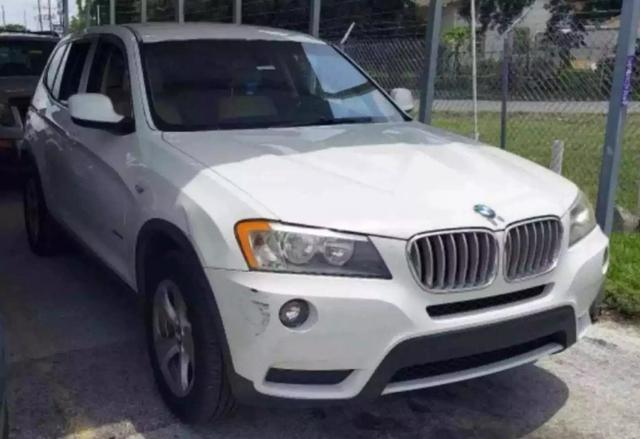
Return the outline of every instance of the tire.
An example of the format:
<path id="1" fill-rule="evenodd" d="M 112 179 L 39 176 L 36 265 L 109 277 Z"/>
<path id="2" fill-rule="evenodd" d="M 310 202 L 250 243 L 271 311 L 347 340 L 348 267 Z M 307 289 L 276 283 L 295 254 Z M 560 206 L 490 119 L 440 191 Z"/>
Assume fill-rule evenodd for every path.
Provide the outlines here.
<path id="1" fill-rule="evenodd" d="M 26 233 L 29 245 L 33 253 L 39 256 L 50 256 L 55 254 L 58 249 L 60 230 L 54 220 L 51 216 L 45 200 L 40 179 L 37 170 L 32 168 L 25 180 L 23 194 L 23 207 Z"/>
<path id="2" fill-rule="evenodd" d="M 174 414 L 185 423 L 200 423 L 219 419 L 233 412 L 235 403 L 227 376 L 221 339 L 224 335 L 218 333 L 217 316 L 211 290 L 199 264 L 180 252 L 170 251 L 151 268 L 146 284 L 145 314 L 148 350 L 155 378 L 164 401 Z"/>

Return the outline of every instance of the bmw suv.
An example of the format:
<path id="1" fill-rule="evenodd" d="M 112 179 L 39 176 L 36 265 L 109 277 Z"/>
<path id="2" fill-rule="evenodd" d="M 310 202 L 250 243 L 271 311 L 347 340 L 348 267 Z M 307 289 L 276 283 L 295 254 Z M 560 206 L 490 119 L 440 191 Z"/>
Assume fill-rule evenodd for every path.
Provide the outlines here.
<path id="1" fill-rule="evenodd" d="M 236 403 L 309 405 L 370 400 L 379 396 L 456 382 L 526 364 L 571 347 L 591 324 L 589 309 L 597 305 L 608 263 L 608 240 L 596 224 L 589 201 L 572 182 L 516 155 L 412 121 L 407 112 L 414 106 L 410 90 L 384 91 L 340 50 L 307 35 L 277 29 L 221 24 L 149 24 L 95 28 L 64 38 L 56 48 L 37 89 L 26 122 L 25 146 L 32 166 L 23 197 L 29 246 L 39 255 L 52 255 L 62 234 L 74 236 L 146 300 L 146 329 L 153 373 L 166 403 L 186 423 L 223 417 Z"/>

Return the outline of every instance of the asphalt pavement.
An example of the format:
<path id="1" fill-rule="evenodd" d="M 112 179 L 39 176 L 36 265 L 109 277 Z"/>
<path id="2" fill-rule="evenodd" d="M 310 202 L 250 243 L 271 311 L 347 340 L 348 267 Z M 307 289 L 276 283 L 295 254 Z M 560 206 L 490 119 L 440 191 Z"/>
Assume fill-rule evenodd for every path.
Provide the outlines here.
<path id="1" fill-rule="evenodd" d="M 640 327 L 606 321 L 592 328 L 585 339 L 568 351 L 533 365 L 464 383 L 385 397 L 366 405 L 299 410 L 240 407 L 232 417 L 220 423 L 190 428 L 183 426 L 166 410 L 154 386 L 146 354 L 139 300 L 97 262 L 72 246 L 60 255 L 49 259 L 36 258 L 28 250 L 23 225 L 20 196 L 14 185 L 3 183 L 0 189 L 0 313 L 7 336 L 10 362 L 10 411 L 11 433 L 14 438 L 260 438 L 503 438 L 522 437 L 545 438 L 640 438 Z"/>

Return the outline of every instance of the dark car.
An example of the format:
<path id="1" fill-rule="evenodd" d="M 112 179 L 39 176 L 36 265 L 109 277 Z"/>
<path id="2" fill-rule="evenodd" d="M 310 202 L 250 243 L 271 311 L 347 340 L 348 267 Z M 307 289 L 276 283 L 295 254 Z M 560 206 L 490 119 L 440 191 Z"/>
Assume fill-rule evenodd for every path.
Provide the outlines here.
<path id="1" fill-rule="evenodd" d="M 20 33 L 7 32 L 0 34 L 0 158 L 5 165 L 9 160 L 12 164 L 19 154 L 17 147 L 22 135 L 24 119 L 28 110 L 32 96 L 50 55 L 59 40 L 58 36 L 30 33 L 26 32 Z"/>

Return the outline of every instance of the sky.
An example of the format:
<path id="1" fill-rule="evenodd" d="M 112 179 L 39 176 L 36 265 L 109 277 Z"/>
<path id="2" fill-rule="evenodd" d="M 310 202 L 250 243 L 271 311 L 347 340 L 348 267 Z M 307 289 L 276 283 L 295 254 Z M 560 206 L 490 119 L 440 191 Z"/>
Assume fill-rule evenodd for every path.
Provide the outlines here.
<path id="1" fill-rule="evenodd" d="M 25 20 L 25 12 L 26 16 L 27 27 L 31 30 L 39 30 L 39 25 L 37 17 L 38 12 L 38 0 L 0 0 L 0 6 L 4 6 L 6 21 L 7 24 L 24 24 Z M 55 12 L 59 0 L 39 0 L 43 8 L 47 7 L 47 6 L 50 1 Z M 76 0 L 68 0 L 71 16 L 75 15 L 77 11 L 76 4 Z M 45 23 L 45 30 L 48 30 L 46 22 Z"/>

